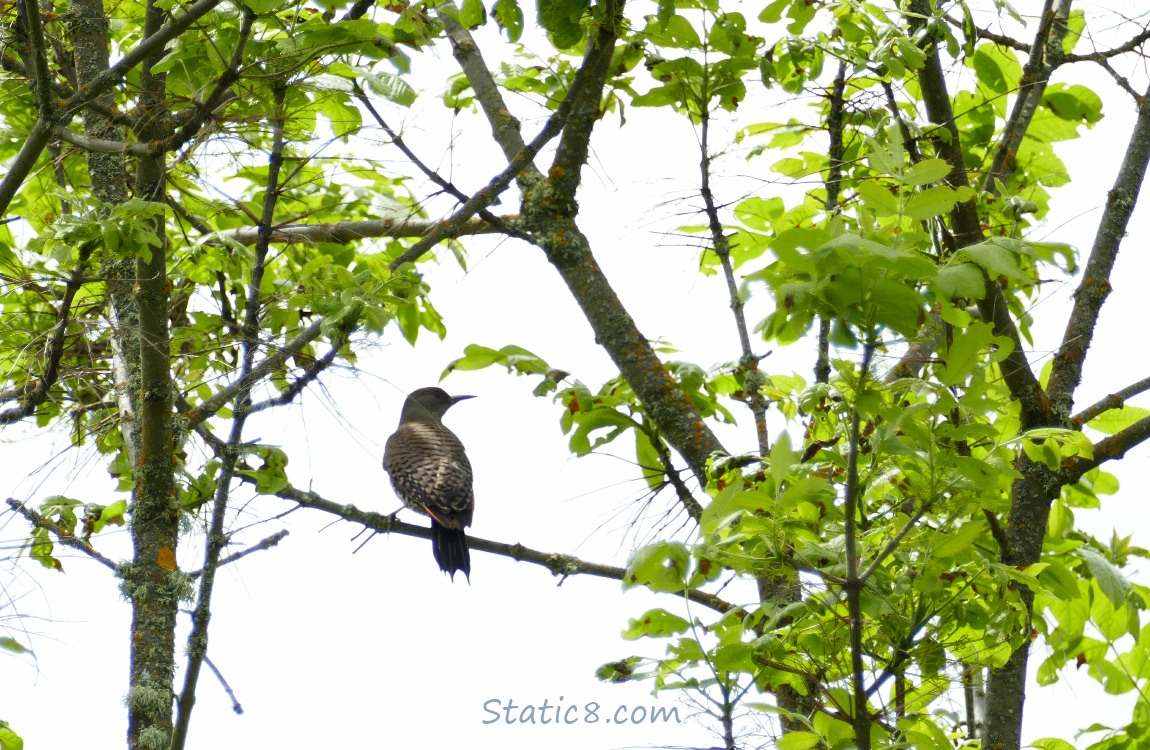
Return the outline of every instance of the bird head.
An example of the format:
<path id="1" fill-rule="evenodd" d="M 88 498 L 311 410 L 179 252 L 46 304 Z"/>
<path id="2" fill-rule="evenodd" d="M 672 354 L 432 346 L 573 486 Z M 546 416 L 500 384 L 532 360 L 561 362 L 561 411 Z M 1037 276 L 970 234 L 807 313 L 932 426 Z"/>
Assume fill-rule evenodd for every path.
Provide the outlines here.
<path id="1" fill-rule="evenodd" d="M 460 401 L 474 397 L 469 395 L 451 396 L 442 389 L 437 387 L 425 387 L 412 392 L 405 401 L 401 416 L 401 421 L 424 420 L 432 419 L 440 420 L 449 408 Z"/>

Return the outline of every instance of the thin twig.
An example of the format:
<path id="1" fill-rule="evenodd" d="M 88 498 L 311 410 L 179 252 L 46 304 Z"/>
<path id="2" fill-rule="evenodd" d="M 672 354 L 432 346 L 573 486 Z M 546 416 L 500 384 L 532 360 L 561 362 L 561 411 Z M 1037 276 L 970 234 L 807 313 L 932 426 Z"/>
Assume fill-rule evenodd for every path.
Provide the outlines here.
<path id="1" fill-rule="evenodd" d="M 220 671 L 208 657 L 204 655 L 204 662 L 216 677 L 232 702 L 232 710 L 238 715 L 243 715 L 243 709 L 230 686 Z"/>
<path id="2" fill-rule="evenodd" d="M 744 312 L 745 302 L 736 277 L 732 261 L 730 239 L 724 231 L 711 186 L 711 172 L 714 158 L 710 152 L 710 113 L 708 103 L 710 98 L 709 79 L 704 74 L 699 99 L 701 114 L 699 147 L 700 151 L 700 194 L 703 199 L 713 251 L 718 258 L 726 283 L 730 309 L 733 315 L 741 350 L 738 369 L 744 378 L 743 388 L 754 422 L 760 456 L 765 457 L 770 453 L 770 446 L 766 415 L 767 403 L 761 390 L 766 381 L 759 367 L 760 358 L 753 349 Z"/>
<path id="3" fill-rule="evenodd" d="M 453 184 L 423 162 L 407 144 L 401 136 L 388 125 L 362 90 L 357 83 L 355 95 L 357 99 L 389 137 L 393 145 L 397 147 L 411 163 L 415 165 L 427 178 L 461 203 L 466 203 L 469 197 Z M 511 225 L 505 220 L 492 214 L 488 209 L 484 208 L 478 212 L 479 217 L 503 234 L 516 237 L 527 238 L 522 232 Z"/>
<path id="4" fill-rule="evenodd" d="M 219 559 L 216 567 L 222 567 L 236 562 L 256 552 L 267 550 L 278 545 L 281 541 L 289 535 L 289 531 L 285 529 L 277 532 L 261 540 L 248 548 Z M 193 579 L 201 577 L 203 569 L 188 573 L 188 576 Z"/>

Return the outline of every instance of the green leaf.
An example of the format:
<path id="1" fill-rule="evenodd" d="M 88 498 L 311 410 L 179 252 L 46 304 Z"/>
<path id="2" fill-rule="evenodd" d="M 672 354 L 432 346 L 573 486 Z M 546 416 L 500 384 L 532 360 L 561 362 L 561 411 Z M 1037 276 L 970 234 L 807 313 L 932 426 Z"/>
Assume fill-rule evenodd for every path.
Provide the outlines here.
<path id="1" fill-rule="evenodd" d="M 1123 405 L 1106 411 L 1086 423 L 1089 427 L 1107 435 L 1112 435 L 1130 427 L 1134 424 L 1150 416 L 1150 410 L 1139 407 Z"/>
<path id="2" fill-rule="evenodd" d="M 1064 740 L 1056 738 L 1042 738 L 1032 742 L 1031 746 L 1040 750 L 1076 750 L 1075 746 Z"/>
<path id="3" fill-rule="evenodd" d="M 517 42 L 521 37 L 524 26 L 524 16 L 517 0 L 497 0 L 490 10 L 498 25 L 508 33 L 508 37 L 511 42 Z"/>
<path id="4" fill-rule="evenodd" d="M 778 738 L 775 744 L 776 750 L 810 750 L 820 744 L 822 739 L 819 735 L 811 732 L 801 731 L 791 731 Z"/>
<path id="5" fill-rule="evenodd" d="M 984 529 L 982 524 L 972 521 L 968 521 L 950 534 L 939 532 L 934 537 L 942 540 L 931 548 L 935 557 L 944 559 L 954 557 L 971 546 L 981 535 Z"/>
<path id="6" fill-rule="evenodd" d="M 110 524 L 116 526 L 122 526 L 124 523 L 124 516 L 127 510 L 127 500 L 118 500 L 103 508 L 98 519 L 94 524 L 92 529 L 93 533 L 98 533 L 105 527 Z"/>
<path id="7" fill-rule="evenodd" d="M 946 353 L 946 365 L 939 376 L 939 381 L 946 385 L 955 385 L 963 381 L 975 369 L 982 351 L 988 347 L 994 339 L 992 327 L 988 324 L 979 321 L 972 323 L 966 330 L 955 330 L 950 346 Z"/>
<path id="8" fill-rule="evenodd" d="M 17 654 L 31 653 L 30 650 L 11 637 L 0 637 L 0 649 L 2 649 Z"/>
<path id="9" fill-rule="evenodd" d="M 557 48 L 561 50 L 570 48 L 582 41 L 584 35 L 581 20 L 589 5 L 589 0 L 537 0 L 538 19 L 541 26 L 548 31 L 551 39 Z"/>
<path id="10" fill-rule="evenodd" d="M 625 588 L 645 586 L 656 592 L 674 593 L 683 591 L 686 586 L 689 554 L 686 546 L 680 542 L 660 542 L 642 548 L 633 553 L 628 562 L 623 582 Z"/>
<path id="11" fill-rule="evenodd" d="M 271 12 L 284 5 L 286 0 L 243 0 L 244 5 L 257 15 L 263 15 Z"/>
<path id="12" fill-rule="evenodd" d="M 657 608 L 648 611 L 640 617 L 629 621 L 628 629 L 624 630 L 622 636 L 628 640 L 635 640 L 642 637 L 664 637 L 685 632 L 690 628 L 690 623 L 685 619 L 662 608 Z"/>
<path id="13" fill-rule="evenodd" d="M 482 0 L 464 0 L 460 8 L 459 19 L 460 23 L 469 29 L 474 29 L 484 24 L 488 18 Z"/>
<path id="14" fill-rule="evenodd" d="M 900 213 L 901 206 L 898 197 L 887 188 L 875 181 L 868 180 L 859 184 L 856 189 L 863 202 L 879 216 L 891 216 Z"/>
<path id="15" fill-rule="evenodd" d="M 931 282 L 932 287 L 945 299 L 965 298 L 970 299 L 981 299 L 985 293 L 985 286 L 983 276 L 978 266 L 972 263 L 962 263 L 955 265 L 951 265 L 941 268 Z"/>
<path id="16" fill-rule="evenodd" d="M 414 88 L 398 75 L 384 72 L 374 72 L 361 68 L 355 69 L 366 82 L 371 90 L 392 102 L 406 107 L 414 103 L 417 98 L 417 93 Z"/>
<path id="17" fill-rule="evenodd" d="M 644 478 L 652 490 L 657 491 L 663 488 L 666 478 L 660 455 L 652 441 L 651 437 L 643 428 L 635 431 L 637 461 Z"/>
<path id="18" fill-rule="evenodd" d="M 1125 606 L 1126 594 L 1129 587 L 1129 583 L 1115 566 L 1098 552 L 1090 547 L 1083 547 L 1078 550 L 1078 554 L 1086 563 L 1099 587 L 1116 609 Z"/>
<path id="19" fill-rule="evenodd" d="M 924 221 L 947 214 L 960 199 L 959 191 L 947 186 L 935 186 L 912 194 L 906 204 L 903 211 L 906 216 L 916 220 Z"/>
<path id="20" fill-rule="evenodd" d="M 952 168 L 947 160 L 935 158 L 921 161 L 909 168 L 898 180 L 904 184 L 918 186 L 925 185 L 941 181 L 951 172 Z"/>
<path id="21" fill-rule="evenodd" d="M 958 255 L 972 261 L 986 270 L 993 277 L 1004 276 L 1008 278 L 1027 280 L 1028 276 L 1022 271 L 1018 259 L 1018 253 L 1022 243 L 1000 238 L 996 238 L 963 248 Z"/>
<path id="22" fill-rule="evenodd" d="M 7 721 L 0 721 L 0 750 L 23 750 L 24 744 L 22 739 L 10 726 Z"/>

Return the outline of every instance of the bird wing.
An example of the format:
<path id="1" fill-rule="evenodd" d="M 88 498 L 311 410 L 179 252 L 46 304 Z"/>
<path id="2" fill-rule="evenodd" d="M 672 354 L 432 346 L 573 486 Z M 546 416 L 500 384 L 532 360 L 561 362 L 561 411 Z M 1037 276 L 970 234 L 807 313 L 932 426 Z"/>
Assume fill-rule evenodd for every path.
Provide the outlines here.
<path id="1" fill-rule="evenodd" d="M 433 518 L 447 528 L 460 528 L 470 525 L 474 508 L 471 467 L 462 444 L 452 432 L 440 424 L 413 421 L 402 424 L 387 442 L 384 458 L 384 466 L 397 493 L 406 505 Z"/>

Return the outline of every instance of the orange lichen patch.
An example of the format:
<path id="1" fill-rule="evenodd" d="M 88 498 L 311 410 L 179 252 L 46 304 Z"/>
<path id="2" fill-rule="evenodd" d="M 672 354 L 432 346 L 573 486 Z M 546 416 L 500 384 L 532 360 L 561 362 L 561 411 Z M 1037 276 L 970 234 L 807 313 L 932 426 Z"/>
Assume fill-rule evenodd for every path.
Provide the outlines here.
<path id="1" fill-rule="evenodd" d="M 157 565 L 162 569 L 171 571 L 176 569 L 176 562 L 174 552 L 169 546 L 161 546 L 158 551 L 157 556 Z"/>

